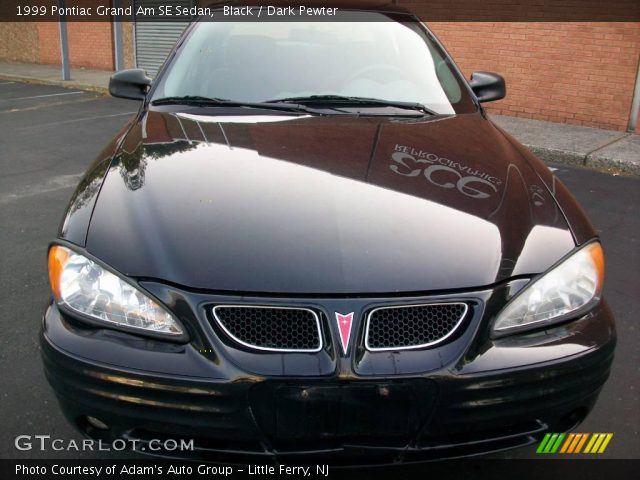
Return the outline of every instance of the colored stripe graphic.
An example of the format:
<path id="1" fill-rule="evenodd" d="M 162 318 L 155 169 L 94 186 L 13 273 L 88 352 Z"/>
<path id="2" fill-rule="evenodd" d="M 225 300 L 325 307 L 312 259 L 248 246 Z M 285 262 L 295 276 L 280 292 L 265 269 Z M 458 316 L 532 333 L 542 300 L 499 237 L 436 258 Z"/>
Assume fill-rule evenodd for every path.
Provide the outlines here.
<path id="1" fill-rule="evenodd" d="M 587 446 L 584 453 L 589 453 L 593 454 L 598 453 L 603 453 L 608 445 L 613 435 L 612 433 L 600 433 L 596 434 L 593 434 L 592 438 Z"/>
<path id="2" fill-rule="evenodd" d="M 576 434 L 571 433 L 571 434 L 568 435 L 566 440 L 563 445 L 559 453 L 566 453 L 567 450 L 569 446 L 573 441 Z"/>
<path id="3" fill-rule="evenodd" d="M 551 434 L 549 433 L 547 433 L 539 445 L 536 451 L 536 453 L 543 453 L 545 447 L 551 436 Z"/>
<path id="4" fill-rule="evenodd" d="M 592 434 L 592 435 L 585 449 L 584 453 L 590 453 L 592 448 L 596 441 L 598 437 L 598 434 Z"/>
<path id="5" fill-rule="evenodd" d="M 580 434 L 581 436 L 581 438 L 575 449 L 575 452 L 573 453 L 580 453 L 589 435 L 585 433 L 584 434 Z"/>
<path id="6" fill-rule="evenodd" d="M 604 453 L 605 450 L 611 440 L 613 436 L 613 433 L 607 433 L 605 439 L 601 445 L 599 450 L 598 453 Z"/>
<path id="7" fill-rule="evenodd" d="M 575 434 L 574 438 L 571 444 L 568 449 L 567 453 L 571 454 L 574 453 L 578 453 L 580 450 L 585 441 L 588 436 L 587 434 L 577 433 L 579 434 Z"/>
<path id="8" fill-rule="evenodd" d="M 555 443 L 552 448 L 551 447 L 550 453 L 556 453 L 559 448 L 561 444 L 563 439 L 564 439 L 566 434 L 564 433 L 560 433 Z"/>
<path id="9" fill-rule="evenodd" d="M 547 433 L 537 448 L 536 453 L 543 454 L 553 454 L 557 453 L 564 454 L 574 454 L 585 453 L 596 454 L 603 453 L 606 449 L 613 436 L 613 433 L 596 433 L 592 434 L 586 433 L 572 433 L 568 434 L 562 433 Z M 585 443 L 587 447 L 583 450 Z"/>
<path id="10" fill-rule="evenodd" d="M 600 445 L 604 439 L 605 435 L 604 433 L 597 433 L 593 435 L 597 436 L 596 437 L 596 443 L 593 444 L 593 447 L 591 447 L 591 451 L 585 453 L 596 453 L 600 447 Z"/>
<path id="11" fill-rule="evenodd" d="M 555 433 L 553 434 L 546 434 L 538 448 L 536 452 L 546 454 L 552 454 L 556 453 L 562 444 L 562 442 L 566 435 L 564 432 L 559 434 Z"/>
<path id="12" fill-rule="evenodd" d="M 558 436 L 558 434 L 554 434 L 556 433 L 552 434 L 543 452 L 544 453 L 546 454 L 551 453 L 551 450 Z"/>

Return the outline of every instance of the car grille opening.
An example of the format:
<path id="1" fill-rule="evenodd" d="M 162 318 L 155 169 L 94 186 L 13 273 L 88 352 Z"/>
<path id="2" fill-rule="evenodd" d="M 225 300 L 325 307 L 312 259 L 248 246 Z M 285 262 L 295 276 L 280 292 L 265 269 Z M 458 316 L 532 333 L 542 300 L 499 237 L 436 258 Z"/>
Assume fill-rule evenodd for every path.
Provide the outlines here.
<path id="1" fill-rule="evenodd" d="M 322 350 L 322 341 L 320 321 L 317 313 L 311 309 L 291 307 L 251 306 L 238 305 L 221 305 L 213 308 L 213 315 L 218 324 L 231 339 L 243 346 L 258 350 L 288 352 L 316 352 Z"/>
<path id="2" fill-rule="evenodd" d="M 365 336 L 365 347 L 371 351 L 379 351 L 413 349 L 428 347 L 441 343 L 451 336 L 464 319 L 468 309 L 467 303 L 445 303 L 383 307 L 372 310 L 368 315 Z"/>

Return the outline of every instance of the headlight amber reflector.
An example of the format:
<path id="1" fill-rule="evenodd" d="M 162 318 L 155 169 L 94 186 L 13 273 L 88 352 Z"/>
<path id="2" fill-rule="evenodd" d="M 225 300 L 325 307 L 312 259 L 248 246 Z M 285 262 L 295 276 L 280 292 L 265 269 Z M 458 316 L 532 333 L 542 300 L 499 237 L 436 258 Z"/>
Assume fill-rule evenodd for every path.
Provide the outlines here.
<path id="1" fill-rule="evenodd" d="M 49 249 L 48 266 L 50 282 L 53 294 L 57 302 L 96 321 L 115 327 L 121 327 L 175 337 L 183 335 L 183 329 L 168 311 L 140 290 L 88 258 L 64 246 L 54 245 Z"/>
<path id="2" fill-rule="evenodd" d="M 566 320 L 567 316 L 600 299 L 604 277 L 604 255 L 600 243 L 593 242 L 578 250 L 552 269 L 528 285 L 511 300 L 498 316 L 493 327 L 493 331 L 499 334 L 533 328 L 546 324 Z"/>

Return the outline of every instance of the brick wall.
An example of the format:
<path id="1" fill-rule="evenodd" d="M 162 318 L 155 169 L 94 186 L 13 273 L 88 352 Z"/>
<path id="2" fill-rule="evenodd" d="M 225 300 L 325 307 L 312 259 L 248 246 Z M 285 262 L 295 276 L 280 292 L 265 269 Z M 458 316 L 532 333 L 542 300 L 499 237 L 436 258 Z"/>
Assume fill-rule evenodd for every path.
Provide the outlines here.
<path id="1" fill-rule="evenodd" d="M 487 105 L 488 110 L 495 113 L 619 130 L 626 130 L 640 54 L 640 23 L 625 22 L 599 23 L 494 22 L 470 23 L 435 22 L 428 24 L 444 44 L 467 77 L 475 70 L 493 70 L 505 76 L 508 90 L 507 99 Z"/>
<path id="2" fill-rule="evenodd" d="M 114 69 L 112 26 L 110 22 L 67 22 L 70 62 L 72 67 L 82 67 L 106 70 Z M 39 51 L 40 63 L 49 64 L 60 64 L 59 32 L 57 23 L 49 22 L 37 23 L 39 38 Z"/>
<path id="3" fill-rule="evenodd" d="M 508 94 L 506 99 L 486 105 L 490 112 L 618 130 L 626 130 L 640 54 L 640 22 L 525 22 L 519 21 L 453 22 L 448 20 L 428 23 L 443 42 L 467 77 L 475 70 L 491 70 L 503 74 L 507 81 Z M 58 23 L 0 23 L 0 60 L 60 64 Z M 110 22 L 69 22 L 68 26 L 71 66 L 111 70 L 114 64 L 112 30 Z M 123 24 L 125 66 L 132 67 L 134 60 L 132 22 Z M 399 0 L 400 4 L 411 9 L 424 19 L 439 3 L 434 0 L 429 11 L 424 0 Z M 476 3 L 478 11 L 472 14 L 482 19 L 482 4 Z"/>
<path id="4" fill-rule="evenodd" d="M 38 50 L 38 31 L 35 23 L 0 22 L 0 61 L 4 61 L 30 63 L 34 63 L 38 62 L 39 55 Z"/>

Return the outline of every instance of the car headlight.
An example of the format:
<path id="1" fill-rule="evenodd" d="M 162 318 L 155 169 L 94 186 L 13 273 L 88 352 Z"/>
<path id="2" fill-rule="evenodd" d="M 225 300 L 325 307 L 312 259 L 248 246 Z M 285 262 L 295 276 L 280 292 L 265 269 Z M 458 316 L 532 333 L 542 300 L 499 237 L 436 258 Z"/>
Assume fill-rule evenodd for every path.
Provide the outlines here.
<path id="1" fill-rule="evenodd" d="M 68 248 L 55 244 L 49 249 L 48 263 L 49 277 L 53 293 L 57 302 L 98 322 L 117 327 L 149 333 L 178 337 L 184 334 L 183 329 L 168 311 L 135 287 L 88 258 Z"/>
<path id="2" fill-rule="evenodd" d="M 539 278 L 528 285 L 512 299 L 498 315 L 493 327 L 494 334 L 504 334 L 536 327 L 565 320 L 568 316 L 598 301 L 601 295 L 604 276 L 604 255 L 600 243 L 593 242 L 578 250 Z"/>

